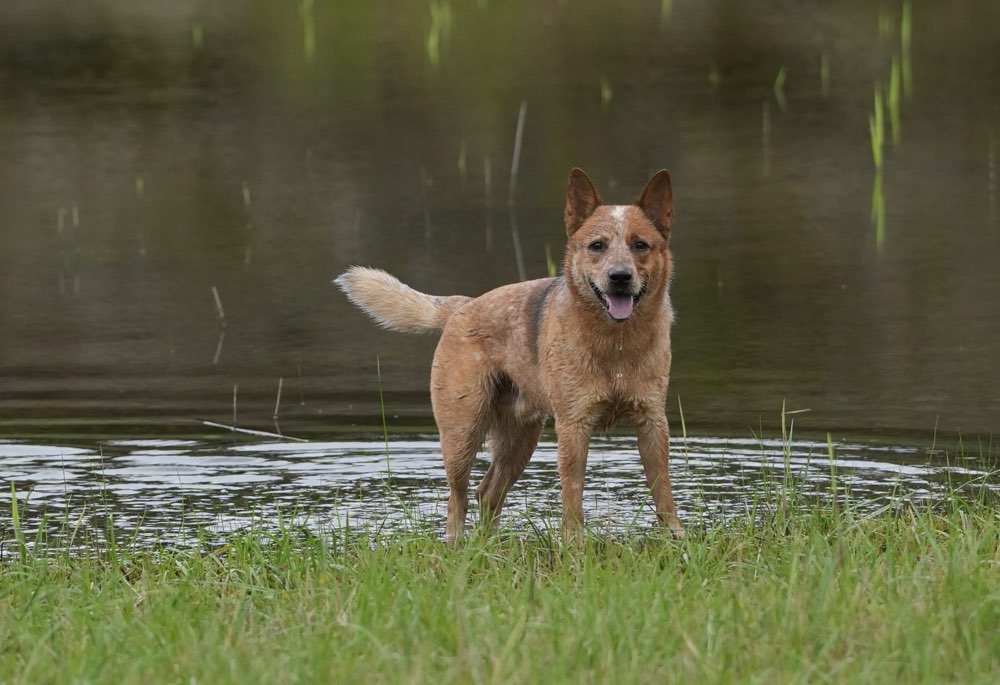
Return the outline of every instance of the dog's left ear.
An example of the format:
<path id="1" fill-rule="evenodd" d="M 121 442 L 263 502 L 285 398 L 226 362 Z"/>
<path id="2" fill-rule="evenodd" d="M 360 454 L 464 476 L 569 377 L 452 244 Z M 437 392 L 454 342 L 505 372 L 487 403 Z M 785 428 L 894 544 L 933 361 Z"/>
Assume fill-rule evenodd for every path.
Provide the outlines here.
<path id="1" fill-rule="evenodd" d="M 661 233 L 667 236 L 673 220 L 673 207 L 671 178 L 670 174 L 666 169 L 662 169 L 653 175 L 647 183 L 636 204 Z"/>

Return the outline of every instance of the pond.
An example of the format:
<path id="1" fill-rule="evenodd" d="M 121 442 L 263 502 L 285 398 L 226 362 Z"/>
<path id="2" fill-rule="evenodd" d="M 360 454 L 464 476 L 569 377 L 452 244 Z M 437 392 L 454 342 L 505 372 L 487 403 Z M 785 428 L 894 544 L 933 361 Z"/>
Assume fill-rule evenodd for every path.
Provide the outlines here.
<path id="1" fill-rule="evenodd" d="M 745 493 L 777 448 L 783 406 L 796 421 L 795 453 L 817 453 L 809 478 L 828 474 L 827 433 L 860 492 L 891 493 L 902 477 L 915 497 L 932 497 L 962 454 L 971 479 L 985 477 L 1000 451 L 991 438 L 1000 424 L 1000 211 L 997 206 L 1000 135 L 1000 5 L 981 1 L 796 3 L 779 0 L 743 7 L 724 2 L 489 2 L 272 3 L 268 2 L 165 3 L 101 0 L 90 4 L 9 3 L 0 8 L 7 36 L 0 47 L 0 322 L 0 476 L 30 502 L 61 512 L 83 497 L 105 502 L 122 526 L 141 519 L 160 534 L 182 513 L 194 525 L 222 526 L 302 501 L 333 517 L 329 491 L 359 520 L 385 508 L 409 480 L 413 506 L 435 516 L 444 499 L 427 390 L 433 339 L 386 333 L 369 324 L 328 282 L 351 263 L 382 267 L 427 293 L 474 295 L 512 281 L 545 276 L 563 248 L 562 210 L 568 170 L 581 165 L 610 202 L 631 202 L 652 171 L 669 167 L 674 178 L 674 358 L 668 412 L 675 432 L 675 480 L 683 514 L 745 515 Z M 593 514 L 649 512 L 630 441 L 613 435 L 596 447 L 589 480 Z M 553 505 L 552 446 L 544 443 L 513 499 L 528 508 Z M 240 440 L 204 421 L 308 439 L 309 443 Z M 390 443 L 393 488 L 386 489 L 383 407 Z"/>
<path id="2" fill-rule="evenodd" d="M 277 525 L 323 531 L 346 528 L 374 533 L 397 529 L 428 529 L 443 538 L 447 489 L 437 441 L 426 437 L 388 442 L 339 440 L 296 443 L 121 439 L 104 442 L 99 450 L 16 442 L 0 443 L 3 475 L 18 484 L 20 529 L 27 539 L 82 549 L 107 548 L 109 544 L 183 546 L 204 542 L 215 544 L 244 529 L 266 530 Z M 766 520 L 782 500 L 800 504 L 834 500 L 860 515 L 940 508 L 954 496 L 993 499 L 1000 494 L 995 464 L 984 464 L 977 454 L 955 458 L 917 448 L 767 438 L 751 439 L 686 438 L 673 440 L 674 493 L 681 515 L 691 530 L 739 519 Z M 590 529 L 613 535 L 655 528 L 656 519 L 637 457 L 634 440 L 611 437 L 593 441 L 588 469 L 589 484 L 584 503 Z M 510 495 L 501 519 L 502 526 L 516 531 L 559 530 L 559 482 L 553 441 L 542 441 L 531 464 Z M 479 459 L 473 476 L 476 481 L 485 474 L 487 460 Z M 6 551 L 0 541 L 0 553 L 14 553 L 13 535 Z"/>

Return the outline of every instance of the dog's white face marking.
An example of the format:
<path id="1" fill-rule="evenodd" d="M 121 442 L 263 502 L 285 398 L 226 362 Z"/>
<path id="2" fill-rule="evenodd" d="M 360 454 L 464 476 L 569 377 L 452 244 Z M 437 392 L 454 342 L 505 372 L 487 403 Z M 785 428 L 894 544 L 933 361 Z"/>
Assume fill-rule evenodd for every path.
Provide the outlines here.
<path id="1" fill-rule="evenodd" d="M 616 223 L 620 226 L 624 223 L 626 206 L 622 205 L 617 205 L 619 206 L 614 206 L 611 210 L 611 214 Z"/>

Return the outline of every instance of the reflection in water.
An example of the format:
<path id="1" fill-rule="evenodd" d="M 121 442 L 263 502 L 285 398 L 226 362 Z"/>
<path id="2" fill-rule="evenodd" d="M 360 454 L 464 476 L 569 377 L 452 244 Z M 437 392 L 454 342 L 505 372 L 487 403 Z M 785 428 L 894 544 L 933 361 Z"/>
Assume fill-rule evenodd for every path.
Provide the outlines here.
<path id="1" fill-rule="evenodd" d="M 886 237 L 886 201 L 883 183 L 886 154 L 886 111 L 888 117 L 890 138 L 894 152 L 902 143 L 901 91 L 909 101 L 912 92 L 911 43 L 912 19 L 911 6 L 908 1 L 903 3 L 900 13 L 898 37 L 898 49 L 894 46 L 890 51 L 891 57 L 887 85 L 880 79 L 875 82 L 873 112 L 869 116 L 869 129 L 875 173 L 871 196 L 871 221 L 875 231 L 876 254 L 883 254 Z M 896 37 L 895 24 L 891 15 L 880 8 L 879 13 L 879 33 L 882 41 L 891 41 Z"/>
<path id="2" fill-rule="evenodd" d="M 181 435 L 200 419 L 231 423 L 235 386 L 241 427 L 273 430 L 276 380 L 286 378 L 281 431 L 311 437 L 380 423 L 375 359 L 380 359 L 390 429 L 429 427 L 428 371 L 434 340 L 390 335 L 371 326 L 328 283 L 350 263 L 378 265 L 429 293 L 473 295 L 520 278 L 544 277 L 566 239 L 561 217 L 567 171 L 582 165 L 616 203 L 661 167 L 674 174 L 678 218 L 671 238 L 675 264 L 671 417 L 682 394 L 688 424 L 704 432 L 739 433 L 782 405 L 811 407 L 810 430 L 873 436 L 996 433 L 1000 404 L 1000 286 L 996 148 L 1000 4 L 955 0 L 946 12 L 928 2 L 749 3 L 455 2 L 284 3 L 226 0 L 208 3 L 101 0 L 95 3 L 0 3 L 0 208 L 0 436 L 92 444 L 111 436 Z M 884 170 L 872 173 L 873 88 L 883 106 Z M 516 213 L 504 202 L 516 190 Z"/>
<path id="3" fill-rule="evenodd" d="M 883 249 L 885 240 L 886 216 L 886 211 L 881 169 L 877 169 L 873 181 L 871 201 L 871 220 L 875 230 L 877 252 L 881 253 Z"/>
<path id="4" fill-rule="evenodd" d="M 428 522 L 441 533 L 447 496 L 444 472 L 435 440 L 393 440 L 387 446 L 373 442 L 268 443 L 229 445 L 182 440 L 118 440 L 99 450 L 0 442 L 0 480 L 16 484 L 25 535 L 31 539 L 43 515 L 49 530 L 73 528 L 79 541 L 105 542 L 111 520 L 118 540 L 134 539 L 140 544 L 191 544 L 201 535 L 215 541 L 256 521 L 267 527 L 294 520 L 316 527 L 370 526 L 394 528 Z M 1000 491 L 1000 481 L 976 461 L 946 462 L 913 448 L 834 443 L 832 460 L 825 442 L 690 438 L 674 440 L 672 466 L 675 494 L 681 516 L 691 526 L 748 516 L 765 501 L 758 496 L 794 478 L 796 491 L 807 500 L 849 500 L 862 512 L 874 512 L 888 506 L 936 506 L 952 491 L 974 496 L 984 490 Z M 653 527 L 655 520 L 633 439 L 607 438 L 593 441 L 589 462 L 585 506 L 589 524 L 601 532 Z M 559 520 L 559 492 L 554 443 L 541 443 L 531 464 L 510 495 L 503 522 L 517 531 Z M 485 473 L 486 459 L 478 460 L 474 481 Z"/>

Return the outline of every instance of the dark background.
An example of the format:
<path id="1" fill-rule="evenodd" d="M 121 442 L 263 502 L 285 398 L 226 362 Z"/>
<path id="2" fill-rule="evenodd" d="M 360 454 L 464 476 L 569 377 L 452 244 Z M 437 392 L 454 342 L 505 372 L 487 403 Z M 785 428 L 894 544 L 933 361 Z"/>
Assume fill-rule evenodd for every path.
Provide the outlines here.
<path id="1" fill-rule="evenodd" d="M 681 403 L 688 430 L 743 435 L 763 423 L 776 425 L 784 402 L 803 429 L 878 438 L 954 433 L 986 441 L 1000 417 L 1000 222 L 996 200 L 1000 130 L 1000 6 L 992 2 L 643 1 L 445 2 L 6 2 L 0 11 L 0 436 L 152 434 L 200 431 L 195 418 L 231 422 L 236 385 L 237 424 L 270 430 L 281 378 L 280 428 L 300 436 L 378 425 L 380 380 L 390 431 L 431 425 L 426 385 L 434 339 L 386 333 L 371 326 L 328 282 L 351 263 L 381 266 L 415 287 L 437 294 L 476 294 L 519 278 L 546 276 L 546 250 L 561 260 L 563 195 L 569 167 L 584 166 L 608 201 L 631 202 L 651 172 L 669 167 L 675 188 L 674 362 L 669 411 L 676 425 Z M 524 102 L 523 142 L 513 204 L 508 206 L 515 126 Z M 883 133 L 881 172 L 873 159 L 872 126 Z"/>

